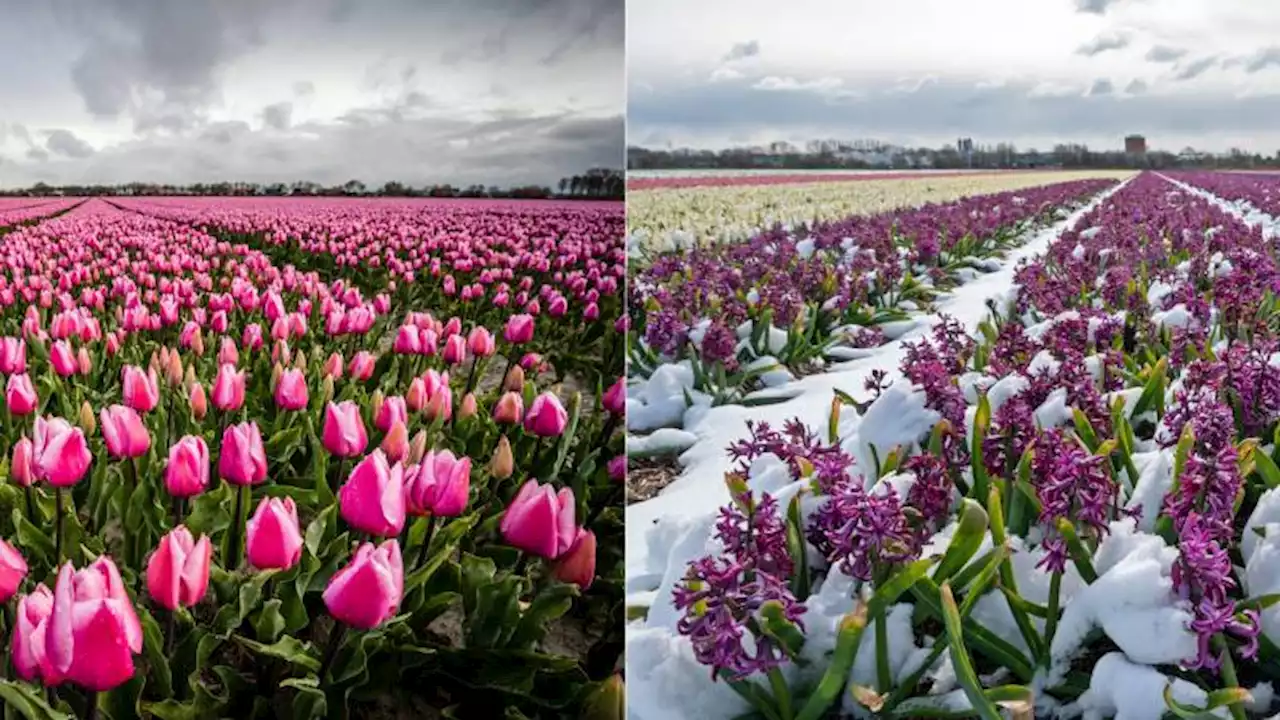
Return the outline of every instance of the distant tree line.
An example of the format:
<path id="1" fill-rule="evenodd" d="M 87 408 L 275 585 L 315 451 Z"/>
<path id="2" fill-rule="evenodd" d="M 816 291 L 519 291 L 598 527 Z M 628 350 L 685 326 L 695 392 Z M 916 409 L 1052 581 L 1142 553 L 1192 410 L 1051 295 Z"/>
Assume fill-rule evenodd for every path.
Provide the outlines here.
<path id="1" fill-rule="evenodd" d="M 616 169 L 593 168 L 582 174 L 560 179 L 557 191 L 550 187 L 531 185 L 506 188 L 476 184 L 465 186 L 442 184 L 417 187 L 393 181 L 372 189 L 360 180 L 351 180 L 341 185 L 327 186 L 315 182 L 273 183 L 268 184 L 239 182 L 202 183 L 179 185 L 136 182 L 116 185 L 53 185 L 38 183 L 28 188 L 0 189 L 0 196 L 160 196 L 187 195 L 210 196 L 239 196 L 390 197 L 477 198 L 619 200 L 625 195 L 624 171 Z"/>
<path id="2" fill-rule="evenodd" d="M 904 148 L 870 140 L 854 141 L 814 140 L 802 146 L 786 142 L 775 142 L 764 146 L 732 148 L 720 150 L 627 148 L 627 163 L 630 170 L 708 169 L 783 169 L 806 170 L 835 169 L 954 169 L 1075 168 L 1218 168 L 1223 169 L 1280 168 L 1280 152 L 1270 157 L 1235 149 L 1225 153 L 1206 153 L 1187 147 L 1176 153 L 1159 150 L 1133 154 L 1118 150 L 1092 150 L 1085 144 L 1060 143 L 1047 152 L 1034 149 L 1020 150 L 1010 143 L 974 145 L 971 152 L 963 153 L 955 146 L 936 148 Z"/>

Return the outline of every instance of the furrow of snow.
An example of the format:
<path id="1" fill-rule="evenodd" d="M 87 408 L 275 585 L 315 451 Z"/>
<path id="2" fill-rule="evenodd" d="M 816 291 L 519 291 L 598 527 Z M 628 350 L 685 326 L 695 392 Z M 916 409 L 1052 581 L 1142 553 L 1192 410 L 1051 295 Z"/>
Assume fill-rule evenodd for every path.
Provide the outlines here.
<path id="1" fill-rule="evenodd" d="M 1262 230 L 1263 236 L 1269 239 L 1280 237 L 1280 218 L 1274 218 L 1268 214 L 1263 212 L 1245 200 L 1228 200 L 1201 188 L 1175 179 L 1157 172 L 1157 176 L 1185 191 L 1203 199 L 1252 226 L 1259 226 Z"/>
<path id="2" fill-rule="evenodd" d="M 722 479 L 733 467 L 724 449 L 747 435 L 746 420 L 767 421 L 776 426 L 795 416 L 810 426 L 825 427 L 830 413 L 834 388 L 860 399 L 869 397 L 862 384 L 874 369 L 884 371 L 892 381 L 901 378 L 898 368 L 905 353 L 903 344 L 924 337 L 938 322 L 941 313 L 956 319 L 971 335 L 988 315 L 988 302 L 1000 302 L 1014 292 L 1014 271 L 1022 261 L 1039 257 L 1062 232 L 1075 226 L 1083 216 L 1127 184 L 1129 179 L 1103 192 L 1062 221 L 1032 234 L 1028 241 L 1010 253 L 996 270 L 957 287 L 933 314 L 920 317 L 913 329 L 863 358 L 831 365 L 828 371 L 791 382 L 781 388 L 796 396 L 779 404 L 751 407 L 736 405 L 691 408 L 683 414 L 684 429 L 698 440 L 678 458 L 684 473 L 657 497 L 627 507 L 627 592 L 631 601 L 646 604 L 666 573 L 670 559 L 685 554 L 670 546 L 693 525 L 710 525 L 713 514 L 730 499 Z"/>

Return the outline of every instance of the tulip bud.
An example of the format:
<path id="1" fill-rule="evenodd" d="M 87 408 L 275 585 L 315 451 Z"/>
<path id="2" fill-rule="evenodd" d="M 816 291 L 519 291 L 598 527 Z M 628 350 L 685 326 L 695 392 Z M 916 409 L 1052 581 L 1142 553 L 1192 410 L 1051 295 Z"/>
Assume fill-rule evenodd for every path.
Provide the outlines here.
<path id="1" fill-rule="evenodd" d="M 203 420 L 207 413 L 207 398 L 203 386 L 199 382 L 195 382 L 190 386 L 189 395 L 189 403 L 191 407 L 193 418 L 198 422 Z"/>
<path id="2" fill-rule="evenodd" d="M 321 404 L 327 404 L 332 401 L 335 392 L 334 383 L 334 379 L 332 375 L 326 375 L 322 382 L 322 388 Z"/>
<path id="3" fill-rule="evenodd" d="M 295 356 L 294 361 L 294 367 L 298 369 L 306 369 L 308 359 L 305 351 L 299 350 Z"/>
<path id="4" fill-rule="evenodd" d="M 180 357 L 176 351 L 170 354 L 169 361 L 165 368 L 165 375 L 167 383 L 172 387 L 176 387 L 182 384 L 183 376 L 183 365 Z"/>
<path id="5" fill-rule="evenodd" d="M 13 448 L 10 467 L 10 479 L 16 484 L 22 487 L 27 487 L 35 481 L 32 464 L 33 456 L 33 444 L 31 438 L 23 436 L 18 441 Z"/>
<path id="6" fill-rule="evenodd" d="M 573 543 L 556 561 L 552 570 L 555 577 L 562 582 L 574 584 L 583 590 L 588 589 L 594 580 L 595 573 L 597 542 L 593 531 L 579 528 Z"/>
<path id="7" fill-rule="evenodd" d="M 506 436 L 501 436 L 490 465 L 490 474 L 495 478 L 501 480 L 511 477 L 514 471 L 514 458 L 512 448 Z"/>
<path id="8" fill-rule="evenodd" d="M 189 365 L 186 369 L 183 378 L 182 385 L 189 389 L 194 384 L 198 382 L 198 379 L 196 375 L 194 365 Z"/>
<path id="9" fill-rule="evenodd" d="M 15 594 L 28 572 L 28 566 L 20 552 L 6 541 L 0 538 L 0 603 L 6 603 Z"/>
<path id="10" fill-rule="evenodd" d="M 273 364 L 270 386 L 273 390 L 278 386 L 284 371 L 283 366 L 279 363 Z"/>
<path id="11" fill-rule="evenodd" d="M 504 380 L 503 389 L 510 392 L 518 392 L 522 391 L 525 381 L 525 373 L 523 368 L 519 365 L 513 365 L 508 372 Z"/>
<path id="12" fill-rule="evenodd" d="M 464 397 L 461 404 L 458 415 L 459 419 L 466 419 L 475 416 L 478 412 L 476 399 L 474 393 L 468 393 Z"/>
<path id="13" fill-rule="evenodd" d="M 86 434 L 91 434 L 95 432 L 97 426 L 92 407 L 87 400 L 82 402 L 79 412 L 79 426 L 84 430 Z"/>
<path id="14" fill-rule="evenodd" d="M 408 430 L 403 421 L 396 419 L 387 433 L 380 446 L 390 461 L 394 463 L 403 461 L 409 452 Z"/>
<path id="15" fill-rule="evenodd" d="M 370 405 L 373 418 L 378 418 L 381 413 L 383 405 L 385 401 L 385 395 L 380 389 L 375 391 L 371 397 L 371 405 Z"/>
<path id="16" fill-rule="evenodd" d="M 427 435 L 425 430 L 419 430 L 412 440 L 410 444 L 409 454 L 407 464 L 414 465 L 420 462 L 426 451 L 427 439 Z"/>
<path id="17" fill-rule="evenodd" d="M 146 572 L 148 592 L 156 603 L 170 611 L 198 604 L 208 588 L 212 546 L 207 536 L 201 535 L 197 541 L 185 526 L 180 525 L 162 538 L 159 545 L 148 561 Z"/>
<path id="18" fill-rule="evenodd" d="M 192 339 L 191 348 L 197 357 L 203 357 L 205 351 L 205 347 L 202 334 L 196 333 Z"/>

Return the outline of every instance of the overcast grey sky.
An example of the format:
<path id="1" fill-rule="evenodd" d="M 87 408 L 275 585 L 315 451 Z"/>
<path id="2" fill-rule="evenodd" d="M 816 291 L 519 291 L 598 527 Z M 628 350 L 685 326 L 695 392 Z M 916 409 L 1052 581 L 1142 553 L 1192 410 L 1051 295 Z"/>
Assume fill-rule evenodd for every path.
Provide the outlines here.
<path id="1" fill-rule="evenodd" d="M 272 181 L 363 182 L 547 184 L 592 166 L 622 167 L 624 131 L 624 0 L 54 0 L 50 2 L 0 0 L 0 186 L 58 183 Z"/>
<path id="2" fill-rule="evenodd" d="M 1098 149 L 1121 148 L 1124 134 L 1142 133 L 1153 147 L 1176 151 L 1185 146 L 1221 151 L 1236 146 L 1273 155 L 1280 144 L 1280 4 L 1262 0 L 793 0 L 781 4 L 768 0 L 631 0 L 628 4 L 628 142 L 657 148 L 670 144 L 713 148 L 780 140 L 875 138 L 892 142 L 937 146 L 967 135 L 982 143 L 1008 141 L 1045 150 L 1055 141 L 1085 142 Z"/>

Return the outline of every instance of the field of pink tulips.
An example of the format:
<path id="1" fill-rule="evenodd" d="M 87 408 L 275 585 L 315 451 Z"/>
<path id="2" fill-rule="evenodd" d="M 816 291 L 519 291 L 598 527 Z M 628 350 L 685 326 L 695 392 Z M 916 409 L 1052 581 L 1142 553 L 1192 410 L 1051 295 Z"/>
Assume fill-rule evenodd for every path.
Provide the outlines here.
<path id="1" fill-rule="evenodd" d="M 0 204 L 0 358 L 5 390 L 0 437 L 0 602 L 4 602 L 0 694 L 6 717 L 194 720 L 202 718 L 621 717 L 623 440 L 624 258 L 622 204 L 533 204 L 489 202 L 192 199 L 32 200 Z"/>
<path id="2" fill-rule="evenodd" d="M 944 309 L 925 329 L 817 384 L 806 378 L 793 402 L 737 412 L 747 423 L 721 448 L 729 457 L 716 465 L 695 447 L 685 489 L 672 495 L 666 514 L 629 547 L 628 588 L 634 621 L 628 631 L 630 708 L 636 718 L 1049 718 L 1269 718 L 1276 713 L 1280 660 L 1280 285 L 1274 215 L 1280 177 L 1196 173 L 1142 174 L 1103 194 L 990 286 Z M 672 511 L 716 496 L 719 509 Z M 713 407 L 705 422 L 722 424 L 730 416 Z"/>

